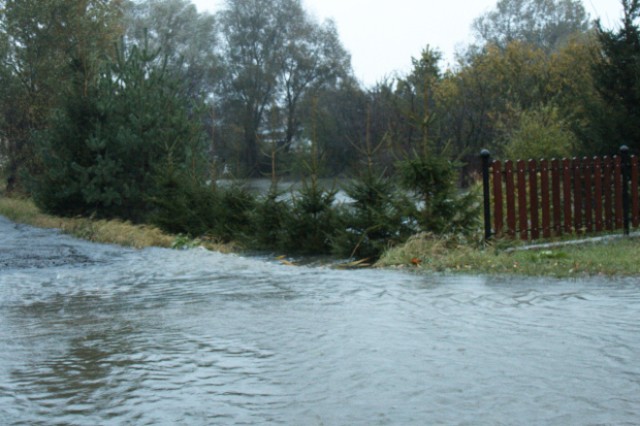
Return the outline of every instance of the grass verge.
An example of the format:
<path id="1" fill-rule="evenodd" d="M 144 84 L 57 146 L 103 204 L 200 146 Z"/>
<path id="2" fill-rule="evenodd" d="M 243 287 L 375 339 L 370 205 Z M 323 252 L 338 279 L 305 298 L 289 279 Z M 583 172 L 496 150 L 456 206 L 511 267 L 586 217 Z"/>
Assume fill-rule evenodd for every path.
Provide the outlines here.
<path id="1" fill-rule="evenodd" d="M 376 266 L 383 267 L 411 268 L 419 271 L 432 272 L 500 275 L 507 274 L 534 276 L 546 276 L 562 278 L 588 276 L 640 276 L 640 263 L 637 258 L 640 248 L 640 238 L 623 238 L 556 246 L 552 248 L 542 248 L 534 250 L 505 250 L 506 243 L 500 241 L 481 249 L 476 245 L 426 234 L 422 234 L 413 237 L 404 245 L 394 248 L 385 253 Z"/>
<path id="2" fill-rule="evenodd" d="M 498 241 L 483 248 L 478 248 L 478 242 L 439 237 L 429 234 L 421 234 L 410 238 L 406 244 L 388 250 L 377 263 L 377 267 L 404 268 L 427 272 L 503 275 L 507 274 L 536 276 L 569 277 L 592 276 L 640 276 L 640 262 L 636 259 L 640 249 L 640 238 L 621 238 L 577 245 L 573 244 L 535 250 L 512 250 L 512 242 Z M 232 245 L 218 244 L 213 241 L 192 240 L 180 235 L 169 235 L 152 226 L 138 225 L 116 220 L 97 220 L 85 218 L 63 218 L 44 214 L 28 199 L 0 197 L 0 214 L 15 222 L 45 228 L 54 228 L 71 235 L 94 242 L 108 243 L 137 248 L 152 247 L 164 247 L 169 248 L 203 246 L 211 250 L 228 253 L 236 250 Z"/>
<path id="3" fill-rule="evenodd" d="M 43 228 L 52 228 L 59 229 L 63 232 L 92 242 L 107 243 L 136 248 L 155 247 L 175 248 L 199 245 L 211 250 L 223 252 L 232 252 L 232 245 L 218 244 L 212 241 L 189 240 L 182 236 L 177 236 L 168 234 L 155 227 L 147 225 L 135 225 L 128 222 L 116 220 L 98 220 L 87 218 L 63 218 L 44 214 L 28 199 L 0 197 L 0 214 L 15 222 Z"/>

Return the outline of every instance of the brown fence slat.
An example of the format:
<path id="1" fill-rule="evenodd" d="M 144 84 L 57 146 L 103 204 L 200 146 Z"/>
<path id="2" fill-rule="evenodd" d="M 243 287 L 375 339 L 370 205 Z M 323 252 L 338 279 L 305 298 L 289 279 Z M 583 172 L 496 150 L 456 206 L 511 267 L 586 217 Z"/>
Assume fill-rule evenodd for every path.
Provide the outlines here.
<path id="1" fill-rule="evenodd" d="M 623 229 L 623 208 L 622 191 L 621 160 L 621 156 L 615 156 L 614 159 L 614 177 L 613 175 L 615 190 L 615 229 Z"/>
<path id="2" fill-rule="evenodd" d="M 593 231 L 593 204 L 592 171 L 592 161 L 585 156 L 582 161 L 582 167 L 584 187 L 584 223 L 583 225 L 585 230 L 589 233 Z"/>
<path id="3" fill-rule="evenodd" d="M 632 210 L 631 214 L 632 226 L 637 229 L 640 225 L 640 200 L 639 185 L 638 178 L 639 180 L 638 160 L 638 156 L 632 156 L 631 159 L 631 186 L 630 184 Z"/>
<path id="4" fill-rule="evenodd" d="M 550 204 L 549 183 L 549 165 L 547 160 L 541 160 L 540 165 L 540 187 L 541 204 L 542 218 L 542 234 L 544 238 L 551 238 Z"/>
<path id="5" fill-rule="evenodd" d="M 581 166 L 579 158 L 573 158 L 572 164 L 573 172 L 573 187 L 574 207 L 573 211 L 574 217 L 574 231 L 577 233 L 582 233 L 583 222 L 582 220 L 583 216 L 582 195 L 582 189 Z"/>
<path id="6" fill-rule="evenodd" d="M 502 185 L 502 166 L 501 162 L 497 160 L 493 162 L 492 167 L 494 203 L 494 231 L 496 235 L 501 235 L 503 227 L 503 208 Z"/>
<path id="7" fill-rule="evenodd" d="M 518 195 L 517 193 L 518 201 L 518 226 L 520 233 L 520 237 L 523 241 L 528 239 L 528 222 L 527 205 L 526 182 L 526 164 L 524 160 L 517 160 L 517 181 Z"/>
<path id="8" fill-rule="evenodd" d="M 571 161 L 568 159 L 563 159 L 562 163 L 563 181 L 563 195 L 564 223 L 564 233 L 572 233 L 572 219 L 571 190 Z"/>
<path id="9" fill-rule="evenodd" d="M 529 203 L 530 221 L 531 239 L 538 239 L 540 235 L 539 207 L 538 192 L 537 165 L 535 160 L 530 159 L 528 163 L 529 179 Z"/>
<path id="10" fill-rule="evenodd" d="M 602 181 L 602 175 L 601 160 L 597 157 L 593 158 L 594 192 L 594 196 L 595 228 L 596 232 L 601 232 L 603 229 L 603 214 Z"/>
<path id="11" fill-rule="evenodd" d="M 552 180 L 551 185 L 552 183 L 553 215 L 554 230 L 556 235 L 562 235 L 562 213 L 560 176 L 561 174 L 561 164 L 559 160 L 553 159 L 551 163 Z"/>
<path id="12" fill-rule="evenodd" d="M 508 234 L 512 237 L 514 237 L 516 232 L 515 197 L 515 190 L 513 168 L 513 161 L 505 161 L 505 178 L 506 194 L 507 216 L 507 224 Z"/>
<path id="13" fill-rule="evenodd" d="M 613 216 L 613 197 L 612 174 L 613 167 L 612 166 L 612 159 L 607 156 L 603 157 L 604 173 L 604 181 L 603 185 L 604 195 L 605 223 L 605 230 L 612 230 L 614 225 Z"/>

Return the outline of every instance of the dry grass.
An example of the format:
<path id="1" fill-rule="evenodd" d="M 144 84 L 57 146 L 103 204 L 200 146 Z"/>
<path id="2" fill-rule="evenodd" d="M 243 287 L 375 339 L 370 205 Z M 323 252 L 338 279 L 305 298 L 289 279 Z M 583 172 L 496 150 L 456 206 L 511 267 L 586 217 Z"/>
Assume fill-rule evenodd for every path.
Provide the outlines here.
<path id="1" fill-rule="evenodd" d="M 375 266 L 382 267 L 410 268 L 418 271 L 477 274 L 512 274 L 536 276 L 572 277 L 592 275 L 613 276 L 640 276 L 640 262 L 636 259 L 640 250 L 640 238 L 628 238 L 578 245 L 569 245 L 537 250 L 505 250 L 505 248 L 513 248 L 513 244 L 495 240 L 494 246 L 482 247 L 475 241 L 439 237 L 431 234 L 420 234 L 411 238 L 407 243 L 387 251 Z M 138 225 L 116 220 L 95 220 L 84 218 L 63 218 L 42 214 L 31 200 L 0 197 L 0 214 L 16 222 L 46 228 L 55 228 L 72 235 L 94 242 L 109 243 L 138 248 L 151 247 L 184 247 L 198 245 L 216 251 L 233 252 L 235 247 L 206 240 L 189 240 L 182 236 L 169 235 L 152 226 Z"/>
<path id="2" fill-rule="evenodd" d="M 422 234 L 413 237 L 404 245 L 391 249 L 381 258 L 376 266 L 385 267 L 412 268 L 418 271 L 479 274 L 512 274 L 532 276 L 572 277 L 587 276 L 640 276 L 640 264 L 637 260 L 637 255 L 640 251 L 640 238 L 623 238 L 606 241 L 599 241 L 578 245 L 573 244 L 535 250 L 505 250 L 500 245 L 505 243 L 499 241 L 492 246 L 482 248 L 477 244 L 451 239 L 437 237 L 429 234 Z"/>
<path id="3" fill-rule="evenodd" d="M 375 266 L 384 267 L 407 267 L 438 272 L 465 271 L 475 271 L 486 258 L 487 254 L 482 250 L 476 249 L 474 243 L 436 236 L 428 233 L 422 233 L 412 237 L 404 244 L 393 248 L 385 253 Z"/>
<path id="4" fill-rule="evenodd" d="M 59 229 L 68 234 L 93 242 L 107 243 L 136 248 L 155 247 L 161 247 L 170 248 L 175 246 L 177 236 L 167 234 L 155 227 L 146 225 L 135 225 L 128 222 L 117 220 L 95 220 L 87 218 L 62 218 L 41 213 L 31 200 L 25 199 L 0 197 L 0 214 L 15 222 L 21 223 L 43 228 L 52 228 Z M 200 244 L 211 250 L 226 252 L 233 251 L 231 246 L 208 241 Z"/>

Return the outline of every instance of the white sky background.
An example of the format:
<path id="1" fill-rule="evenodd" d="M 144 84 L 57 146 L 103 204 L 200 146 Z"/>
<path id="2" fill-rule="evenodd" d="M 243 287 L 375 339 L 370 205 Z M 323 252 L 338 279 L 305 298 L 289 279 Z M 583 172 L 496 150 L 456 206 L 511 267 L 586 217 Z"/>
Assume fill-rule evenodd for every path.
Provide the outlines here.
<path id="1" fill-rule="evenodd" d="M 411 68 L 411 57 L 418 57 L 423 49 L 428 45 L 443 52 L 445 62 L 444 67 L 448 64 L 453 64 L 455 51 L 473 41 L 471 27 L 474 19 L 495 7 L 498 0 L 302 0 L 309 13 L 321 21 L 331 17 L 336 23 L 341 41 L 351 56 L 355 76 L 368 87 L 386 77 L 407 73 Z M 621 0 L 582 0 L 591 19 L 600 18 L 604 28 L 618 28 L 622 12 Z M 191 0 L 200 11 L 217 12 L 224 4 L 224 0 Z"/>

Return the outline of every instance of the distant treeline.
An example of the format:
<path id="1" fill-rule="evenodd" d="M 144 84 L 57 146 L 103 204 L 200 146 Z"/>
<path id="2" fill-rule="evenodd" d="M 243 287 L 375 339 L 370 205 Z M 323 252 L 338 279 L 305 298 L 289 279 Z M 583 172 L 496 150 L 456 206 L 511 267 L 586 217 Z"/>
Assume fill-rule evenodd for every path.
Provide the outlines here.
<path id="1" fill-rule="evenodd" d="M 187 0 L 0 0 L 0 152 L 7 189 L 31 193 L 42 208 L 62 214 L 95 214 L 144 221 L 152 215 L 163 223 L 173 196 L 194 197 L 183 203 L 202 203 L 201 191 L 222 176 L 248 177 L 273 176 L 349 176 L 367 180 L 403 175 L 407 187 L 433 198 L 438 191 L 426 185 L 442 185 L 430 173 L 446 163 L 450 169 L 487 147 L 495 157 L 525 158 L 612 154 L 624 143 L 636 154 L 640 145 L 640 67 L 639 0 L 621 0 L 625 16 L 613 31 L 591 21 L 580 0 L 499 0 L 494 8 L 473 22 L 474 42 L 458 52 L 457 63 L 443 69 L 440 50 L 427 44 L 407 75 L 385 79 L 372 87 L 363 87 L 353 76 L 349 56 L 332 21 L 318 22 L 304 9 L 300 0 L 228 0 L 218 14 L 201 13 Z M 424 219 L 415 230 L 434 228 L 434 221 Z"/>

